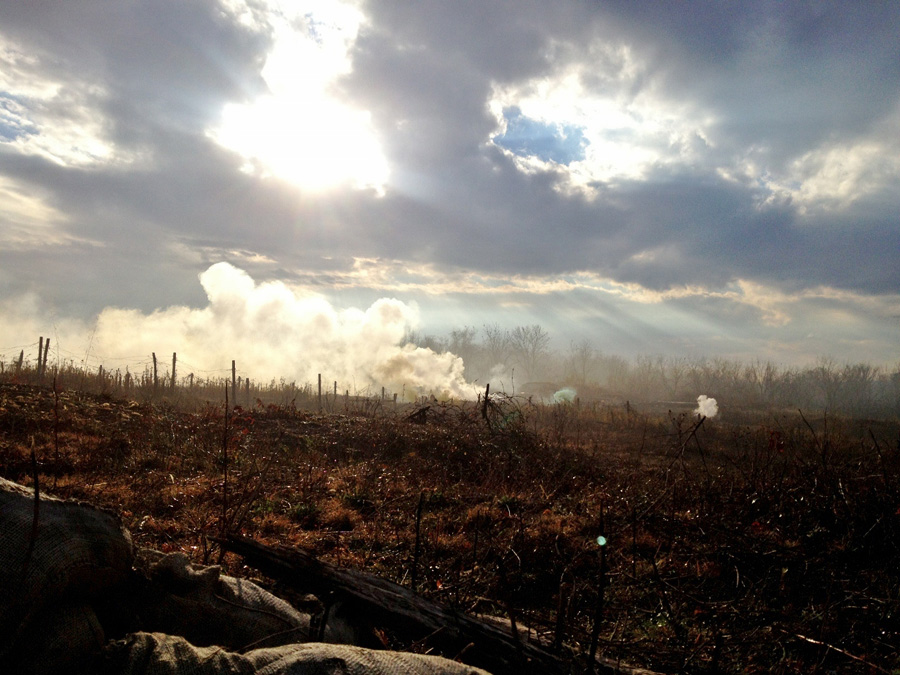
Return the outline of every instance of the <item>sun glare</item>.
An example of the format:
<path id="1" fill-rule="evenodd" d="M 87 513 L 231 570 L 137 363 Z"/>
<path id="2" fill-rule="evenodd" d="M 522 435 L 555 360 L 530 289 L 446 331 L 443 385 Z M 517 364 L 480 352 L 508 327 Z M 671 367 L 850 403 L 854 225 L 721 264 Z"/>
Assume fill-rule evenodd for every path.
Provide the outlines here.
<path id="1" fill-rule="evenodd" d="M 348 106 L 333 95 L 332 86 L 337 78 L 349 72 L 352 66 L 348 54 L 363 18 L 355 8 L 337 3 L 295 3 L 289 11 L 272 8 L 269 19 L 273 27 L 274 43 L 262 73 L 270 92 L 249 104 L 229 104 L 223 111 L 220 125 L 209 133 L 220 144 L 245 158 L 244 170 L 262 176 L 274 176 L 291 182 L 306 190 L 320 191 L 343 185 L 374 189 L 382 194 L 388 175 L 387 163 L 373 130 L 369 113 Z"/>

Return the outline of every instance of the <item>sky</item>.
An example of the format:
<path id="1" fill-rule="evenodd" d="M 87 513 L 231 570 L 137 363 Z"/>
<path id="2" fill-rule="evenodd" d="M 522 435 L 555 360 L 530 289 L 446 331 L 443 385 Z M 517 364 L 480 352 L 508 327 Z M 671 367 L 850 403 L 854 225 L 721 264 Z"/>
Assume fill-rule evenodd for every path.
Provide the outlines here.
<path id="1" fill-rule="evenodd" d="M 38 335 L 53 336 L 55 357 L 93 367 L 145 363 L 150 352 L 180 352 L 199 373 L 229 368 L 232 357 L 253 377 L 307 377 L 323 368 L 362 387 L 385 380 L 464 390 L 459 359 L 401 345 L 407 329 L 439 335 L 459 327 L 542 325 L 559 349 L 586 338 L 606 354 L 655 354 L 808 364 L 821 357 L 891 366 L 900 358 L 900 2 L 648 2 L 584 0 L 447 2 L 222 0 L 0 1 L 0 358 L 33 348 Z"/>

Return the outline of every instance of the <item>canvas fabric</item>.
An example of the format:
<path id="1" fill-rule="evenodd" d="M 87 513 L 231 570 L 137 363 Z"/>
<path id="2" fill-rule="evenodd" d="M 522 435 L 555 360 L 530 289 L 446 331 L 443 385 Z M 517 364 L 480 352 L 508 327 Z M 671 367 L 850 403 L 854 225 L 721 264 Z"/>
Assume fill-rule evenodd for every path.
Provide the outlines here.
<path id="1" fill-rule="evenodd" d="M 130 535 L 116 515 L 86 504 L 58 499 L 40 493 L 37 524 L 35 528 L 34 491 L 0 477 L 0 662 L 14 658 L 17 649 L 46 634 L 48 621 L 63 621 L 53 607 L 86 605 L 125 582 L 131 572 L 134 553 Z M 86 619 L 80 622 L 89 633 L 84 636 L 73 636 L 73 643 L 91 642 L 92 621 Z"/>
<path id="2" fill-rule="evenodd" d="M 214 647 L 196 647 L 181 637 L 154 633 L 137 633 L 108 647 L 106 651 L 106 669 L 103 675 L 456 675 L 490 675 L 485 671 L 439 657 L 390 651 L 377 651 L 354 646 L 319 643 L 294 644 L 278 647 L 253 650 L 244 654 L 233 653 Z"/>

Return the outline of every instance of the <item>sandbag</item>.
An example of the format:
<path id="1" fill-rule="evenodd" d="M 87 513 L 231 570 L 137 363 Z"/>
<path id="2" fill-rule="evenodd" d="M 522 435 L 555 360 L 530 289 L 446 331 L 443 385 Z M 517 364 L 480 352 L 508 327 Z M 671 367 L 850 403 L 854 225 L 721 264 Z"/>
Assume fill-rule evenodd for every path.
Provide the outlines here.
<path id="1" fill-rule="evenodd" d="M 301 642 L 309 640 L 310 615 L 299 612 L 286 602 L 249 581 L 221 574 L 221 567 L 196 565 L 182 552 L 159 556 L 158 560 L 149 566 L 148 576 L 151 583 L 140 611 L 144 630 L 183 636 L 195 646 L 215 645 L 232 650 L 239 650 Z"/>
<path id="2" fill-rule="evenodd" d="M 62 673 L 73 675 L 84 672 L 91 672 L 93 659 L 99 653 L 106 642 L 104 631 L 96 614 L 90 605 L 83 603 L 50 604 L 34 617 L 34 625 L 40 629 L 24 633 L 16 647 L 14 661 L 10 661 L 8 671 L 0 667 L 0 672 L 14 672 L 18 675 L 42 675 Z"/>
<path id="3" fill-rule="evenodd" d="M 14 653 L 19 646 L 31 642 L 29 634 L 47 630 L 34 619 L 51 606 L 87 603 L 121 584 L 127 579 L 134 558 L 131 538 L 118 516 L 90 505 L 57 499 L 43 494 L 39 495 L 37 520 L 35 517 L 34 491 L 0 477 L 0 609 L 0 660 Z M 72 651 L 72 664 L 79 662 L 80 653 Z"/>
<path id="4" fill-rule="evenodd" d="M 137 633 L 106 646 L 103 675 L 490 675 L 485 671 L 439 657 L 389 651 L 377 651 L 353 646 L 318 643 L 297 644 L 253 650 L 245 654 L 239 654 L 212 647 L 195 647 L 181 637 L 154 633 Z"/>

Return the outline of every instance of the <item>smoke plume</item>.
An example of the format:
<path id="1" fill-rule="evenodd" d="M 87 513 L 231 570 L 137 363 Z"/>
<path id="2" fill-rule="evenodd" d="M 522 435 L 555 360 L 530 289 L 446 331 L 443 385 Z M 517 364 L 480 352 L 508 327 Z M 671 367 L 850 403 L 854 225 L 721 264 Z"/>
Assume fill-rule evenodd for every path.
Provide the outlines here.
<path id="1" fill-rule="evenodd" d="M 200 377 L 229 375 L 232 358 L 243 376 L 262 383 L 283 380 L 300 384 L 315 383 L 320 372 L 328 388 L 336 381 L 340 391 L 380 393 L 380 386 L 409 396 L 429 393 L 439 397 L 472 398 L 475 390 L 463 380 L 463 360 L 453 354 L 402 344 L 404 333 L 418 322 L 417 309 L 396 299 L 381 298 L 366 309 L 350 308 L 338 309 L 322 296 L 300 294 L 279 281 L 256 284 L 247 273 L 225 262 L 215 264 L 198 276 L 209 301 L 202 309 L 174 306 L 147 314 L 131 309 L 106 308 L 99 314 L 88 348 L 92 361 L 115 367 L 136 357 L 145 360 L 154 351 L 165 365 L 173 352 L 177 353 L 179 377 L 193 371 Z M 69 349 L 85 349 L 70 342 Z"/>
<path id="2" fill-rule="evenodd" d="M 717 400 L 701 394 L 697 399 L 698 405 L 694 412 L 699 415 L 709 418 L 712 418 L 716 416 L 718 412 Z"/>

